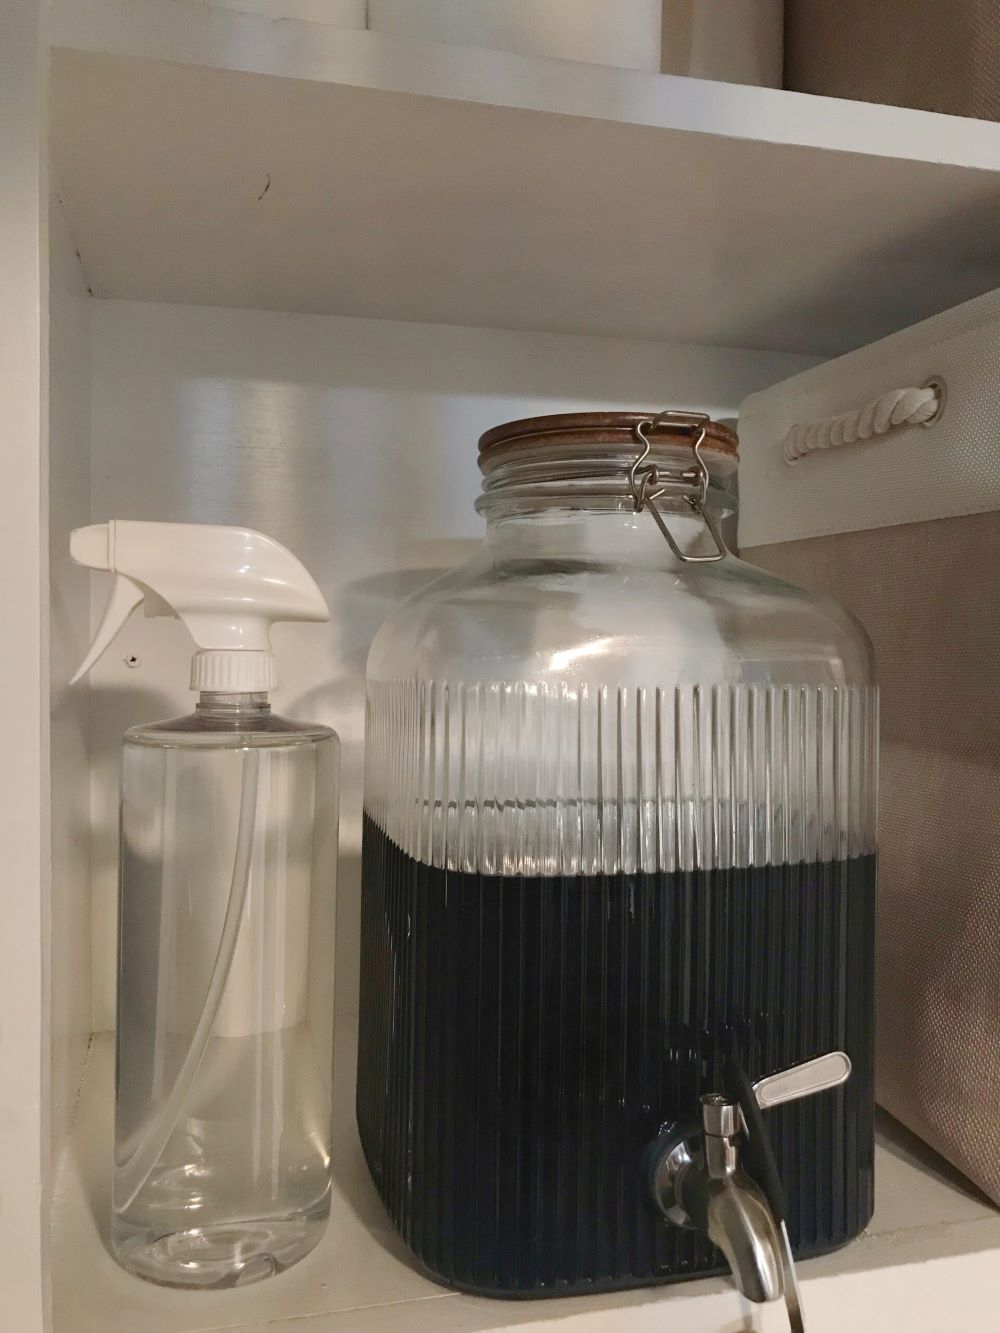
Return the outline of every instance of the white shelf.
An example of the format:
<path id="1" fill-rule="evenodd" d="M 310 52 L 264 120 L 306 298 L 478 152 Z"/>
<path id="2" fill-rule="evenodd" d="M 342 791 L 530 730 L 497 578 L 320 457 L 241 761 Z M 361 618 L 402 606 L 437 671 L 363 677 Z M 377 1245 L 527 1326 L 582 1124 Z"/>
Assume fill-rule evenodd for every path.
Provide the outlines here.
<path id="1" fill-rule="evenodd" d="M 221 1293 L 183 1293 L 152 1286 L 121 1271 L 105 1250 L 111 1139 L 112 1043 L 107 1035 L 95 1039 L 83 1093 L 57 1185 L 53 1214 L 54 1333 L 181 1333 L 228 1329 L 331 1333 L 471 1333 L 478 1330 L 559 1328 L 559 1333 L 633 1332 L 728 1333 L 735 1329 L 782 1330 L 780 1310 L 754 1311 L 754 1322 L 743 1323 L 751 1310 L 722 1278 L 605 1296 L 529 1302 L 488 1301 L 447 1292 L 415 1271 L 381 1207 L 364 1165 L 353 1117 L 354 1030 L 349 1021 L 338 1032 L 334 1149 L 335 1181 L 331 1222 L 320 1247 L 288 1273 L 247 1289 Z M 945 1326 L 967 1327 L 994 1293 L 996 1266 L 1000 1259 L 1000 1216 L 948 1167 L 893 1122 L 882 1119 L 877 1150 L 875 1219 L 864 1236 L 840 1252 L 801 1265 L 811 1333 L 838 1333 L 852 1325 L 871 1333 L 907 1326 L 908 1333 L 940 1333 Z"/>
<path id="2" fill-rule="evenodd" d="M 52 145 L 56 172 L 92 290 L 102 296 L 831 353 L 868 341 L 1000 284 L 1000 125 L 914 111 L 425 42 L 166 0 L 56 0 L 54 22 Z"/>

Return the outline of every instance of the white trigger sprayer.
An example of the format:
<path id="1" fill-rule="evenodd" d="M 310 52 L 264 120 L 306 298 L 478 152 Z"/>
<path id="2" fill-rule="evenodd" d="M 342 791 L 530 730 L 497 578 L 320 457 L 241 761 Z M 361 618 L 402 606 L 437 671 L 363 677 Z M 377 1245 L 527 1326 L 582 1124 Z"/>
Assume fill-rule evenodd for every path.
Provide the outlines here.
<path id="1" fill-rule="evenodd" d="M 139 602 L 144 602 L 147 616 L 178 616 L 185 624 L 199 649 L 192 660 L 191 689 L 204 691 L 235 692 L 267 691 L 276 685 L 276 669 L 268 632 L 275 621 L 329 621 L 329 609 L 315 581 L 297 558 L 273 539 L 253 530 L 223 526 L 114 520 L 74 530 L 70 539 L 71 557 L 80 565 L 115 574 L 112 591 L 90 649 L 70 683 L 79 680 L 104 653 Z"/>
<path id="2" fill-rule="evenodd" d="M 248 1041 L 256 1043 L 258 1065 L 280 1023 L 296 1021 L 311 945 L 306 946 L 317 897 L 328 890 L 312 882 L 316 843 L 336 833 L 336 735 L 327 728 L 307 726 L 272 716 L 265 694 L 278 683 L 269 630 L 275 621 L 327 621 L 329 609 L 315 581 L 296 557 L 265 534 L 238 527 L 115 520 L 74 530 L 69 548 L 76 563 L 115 576 L 103 617 L 74 682 L 103 655 L 140 601 L 148 616 L 176 616 L 184 622 L 196 645 L 189 684 L 202 695 L 195 714 L 127 732 L 123 770 L 119 990 L 129 1001 L 119 1008 L 116 1143 L 112 1240 L 118 1260 L 142 1276 L 177 1285 L 231 1285 L 276 1271 L 304 1254 L 301 1223 L 294 1234 L 272 1226 L 265 1242 L 248 1184 L 245 1233 L 231 1211 L 244 1185 L 238 1155 L 215 1174 L 226 1225 L 210 1245 L 212 1198 L 206 1195 L 204 1157 L 213 1151 L 208 1113 L 190 1108 L 191 1097 L 209 1108 L 220 1089 L 232 1091 L 233 1065 L 205 1066 L 206 1051 Z M 197 1202 L 177 1194 L 175 1219 L 155 1191 L 166 1164 L 185 1152 L 198 1157 L 185 1168 L 200 1191 Z M 240 948 L 240 984 L 227 995 L 226 1007 L 241 1007 L 239 1033 L 218 1020 L 245 914 L 253 943 Z M 242 1098 L 248 1125 L 270 1114 L 250 1084 Z M 258 810 L 280 834 L 257 852 Z M 239 810 L 231 864 L 227 812 L 234 812 Z M 329 1172 L 329 1151 L 322 1144 L 316 1170 Z M 317 831 L 299 817 L 303 807 L 323 827 Z M 285 1080 L 300 1076 L 281 1064 Z M 280 1160 L 270 1174 L 284 1180 Z M 327 792 L 319 775 L 332 772 Z M 282 1131 L 294 1143 L 294 1126 Z M 295 938 L 304 942 L 294 959 Z"/>

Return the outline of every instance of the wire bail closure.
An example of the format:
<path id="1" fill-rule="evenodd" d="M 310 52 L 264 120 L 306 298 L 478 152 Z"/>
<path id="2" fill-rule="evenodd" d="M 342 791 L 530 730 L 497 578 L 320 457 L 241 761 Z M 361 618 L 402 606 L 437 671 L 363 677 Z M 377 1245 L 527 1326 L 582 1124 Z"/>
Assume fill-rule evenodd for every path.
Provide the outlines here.
<path id="1" fill-rule="evenodd" d="M 728 550 L 717 525 L 706 504 L 710 480 L 710 475 L 701 452 L 710 418 L 703 413 L 687 413 L 667 410 L 648 420 L 637 422 L 633 430 L 643 449 L 629 468 L 628 479 L 636 514 L 647 508 L 674 555 L 684 563 L 713 563 L 725 558 Z M 708 555 L 692 555 L 681 550 L 670 532 L 656 503 L 668 488 L 661 480 L 657 464 L 645 462 L 651 451 L 650 431 L 662 425 L 690 431 L 695 465 L 682 474 L 681 480 L 697 486 L 697 494 L 682 497 L 686 503 L 701 519 L 715 544 L 716 552 Z"/>

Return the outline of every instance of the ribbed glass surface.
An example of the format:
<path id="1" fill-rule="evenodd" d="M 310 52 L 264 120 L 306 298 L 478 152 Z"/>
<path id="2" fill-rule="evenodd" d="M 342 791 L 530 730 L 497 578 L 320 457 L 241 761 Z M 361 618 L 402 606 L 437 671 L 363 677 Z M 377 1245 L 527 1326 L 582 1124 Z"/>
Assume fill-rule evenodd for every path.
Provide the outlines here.
<path id="1" fill-rule="evenodd" d="M 587 875 L 773 865 L 856 857 L 874 849 L 877 769 L 877 690 L 873 687 L 719 685 L 655 689 L 539 683 L 453 685 L 439 680 L 369 683 L 367 730 L 366 811 L 395 844 L 426 865 L 486 874 Z"/>
<path id="2" fill-rule="evenodd" d="M 675 1230 L 654 1215 L 644 1194 L 642 1154 L 664 1125 L 694 1116 L 701 1093 L 720 1087 L 725 1058 L 736 1055 L 755 1079 L 836 1048 L 848 1051 L 855 1069 L 844 1088 L 767 1113 L 790 1200 L 790 1231 L 799 1254 L 828 1249 L 856 1235 L 870 1216 L 872 1193 L 872 971 L 877 694 L 870 688 L 727 686 L 650 691 L 544 684 L 459 686 L 376 682 L 370 686 L 363 873 L 362 964 L 358 1116 L 365 1154 L 384 1202 L 414 1252 L 432 1273 L 458 1287 L 496 1294 L 555 1294 L 692 1276 L 724 1266 L 720 1253 L 695 1233 Z"/>

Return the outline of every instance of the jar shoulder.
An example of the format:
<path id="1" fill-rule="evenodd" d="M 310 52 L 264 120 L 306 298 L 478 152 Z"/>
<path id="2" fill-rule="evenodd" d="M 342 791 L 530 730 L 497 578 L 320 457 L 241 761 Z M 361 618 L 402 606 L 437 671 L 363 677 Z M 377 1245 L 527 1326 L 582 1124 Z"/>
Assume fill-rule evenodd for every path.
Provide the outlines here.
<path id="1" fill-rule="evenodd" d="M 859 622 L 829 597 L 804 590 L 732 556 L 718 565 L 675 567 L 602 566 L 576 562 L 476 561 L 446 575 L 398 607 L 376 635 L 369 659 L 369 675 L 375 679 L 536 680 L 561 678 L 613 683 L 733 682 L 867 684 L 873 676 L 871 644 Z"/>

